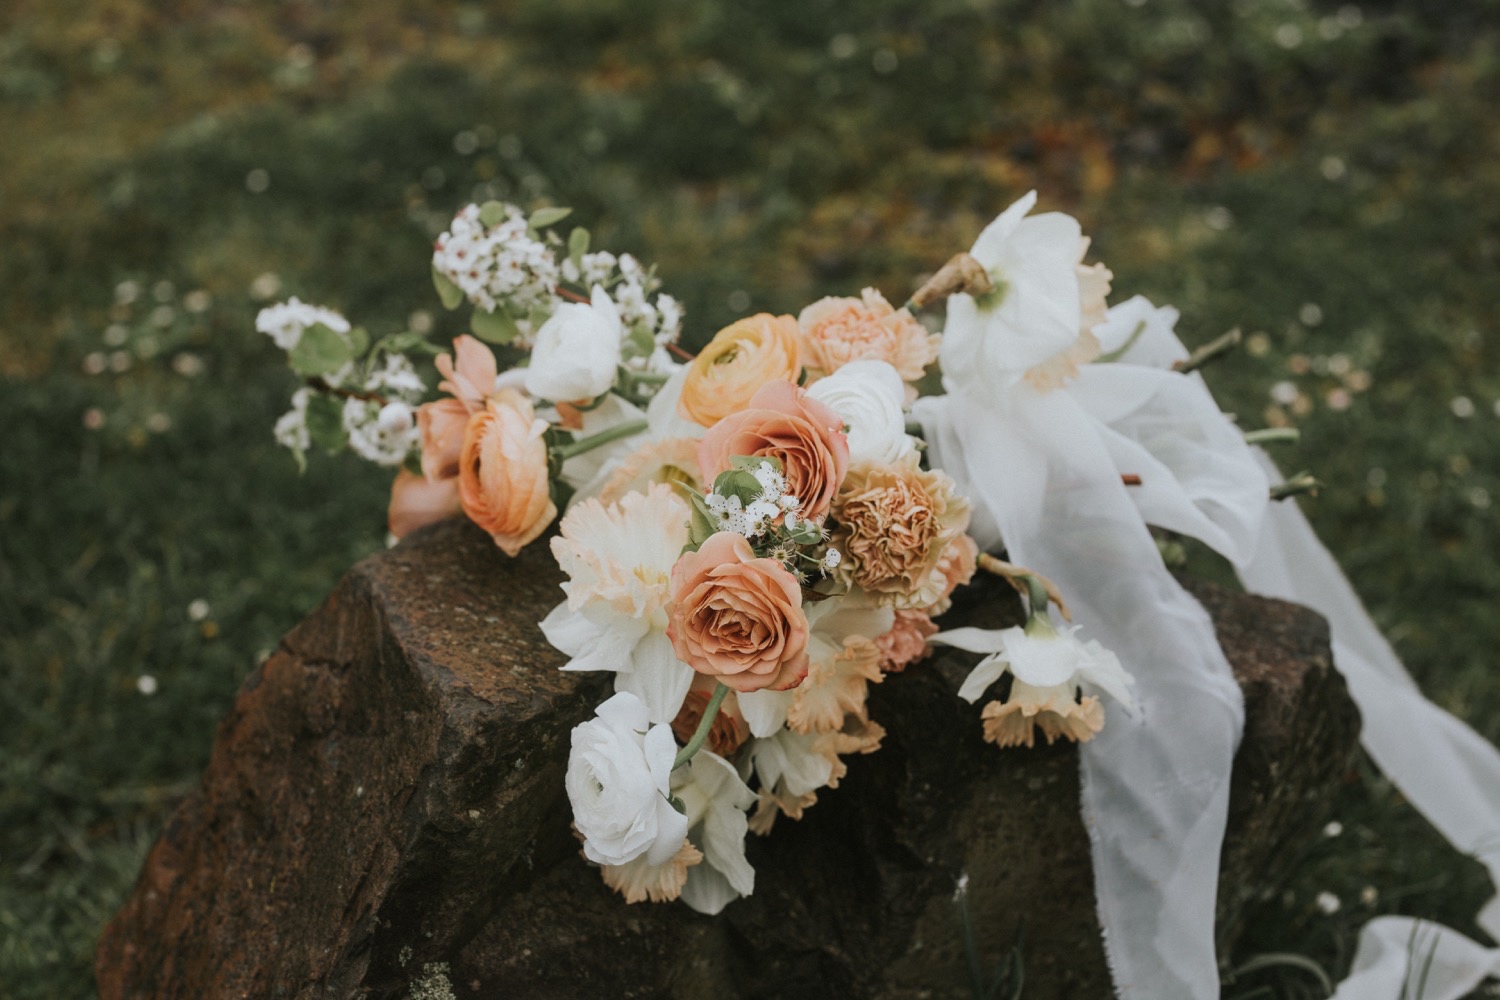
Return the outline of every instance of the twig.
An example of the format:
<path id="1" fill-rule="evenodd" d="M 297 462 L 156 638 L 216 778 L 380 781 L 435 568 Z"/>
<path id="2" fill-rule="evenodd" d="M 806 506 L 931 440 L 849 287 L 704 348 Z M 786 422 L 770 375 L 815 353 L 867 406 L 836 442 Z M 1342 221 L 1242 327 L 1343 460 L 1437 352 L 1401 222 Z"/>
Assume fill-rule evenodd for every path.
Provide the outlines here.
<path id="1" fill-rule="evenodd" d="M 1289 477 L 1283 483 L 1270 487 L 1270 500 L 1279 501 L 1301 494 L 1316 495 L 1321 488 L 1322 484 L 1306 470 Z"/>
<path id="2" fill-rule="evenodd" d="M 1172 369 L 1185 374 L 1194 371 L 1212 361 L 1226 355 L 1238 347 L 1242 340 L 1241 330 L 1237 327 L 1193 351 L 1188 358 L 1174 363 Z"/>
<path id="3" fill-rule="evenodd" d="M 316 376 L 306 379 L 308 386 L 324 393 L 347 399 L 354 399 L 378 403 L 383 406 L 390 402 L 387 398 L 377 393 L 360 391 L 333 386 L 320 376 Z"/>
<path id="4" fill-rule="evenodd" d="M 1071 621 L 1071 614 L 1059 590 L 1053 582 L 1040 574 L 1000 559 L 987 553 L 980 553 L 976 561 L 979 569 L 1004 579 L 1020 593 L 1027 594 L 1029 590 L 1028 580 L 1034 579 L 1040 582 L 1050 602 L 1056 605 L 1059 612 L 1065 620 Z"/>

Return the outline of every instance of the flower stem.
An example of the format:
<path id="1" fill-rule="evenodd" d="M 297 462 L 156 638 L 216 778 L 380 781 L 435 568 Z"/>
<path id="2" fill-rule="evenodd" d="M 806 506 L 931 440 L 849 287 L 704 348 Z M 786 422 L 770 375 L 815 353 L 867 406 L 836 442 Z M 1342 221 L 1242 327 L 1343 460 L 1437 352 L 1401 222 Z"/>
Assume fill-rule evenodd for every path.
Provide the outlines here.
<path id="1" fill-rule="evenodd" d="M 1282 428 L 1267 428 L 1244 432 L 1243 436 L 1246 443 L 1252 445 L 1261 445 L 1273 443 L 1300 443 L 1300 431 L 1296 428 L 1284 427 Z"/>
<path id="2" fill-rule="evenodd" d="M 555 448 L 554 453 L 563 461 L 617 440 L 634 435 L 646 430 L 648 426 L 647 420 L 642 419 L 621 424 Z"/>
<path id="3" fill-rule="evenodd" d="M 1236 327 L 1192 352 L 1188 358 L 1174 363 L 1171 368 L 1180 373 L 1187 374 L 1200 368 L 1208 363 L 1226 355 L 1238 347 L 1243 339 L 1240 329 Z"/>
<path id="4" fill-rule="evenodd" d="M 729 689 L 726 684 L 718 683 L 705 708 L 703 715 L 695 732 L 687 744 L 680 749 L 674 760 L 673 766 L 674 770 L 686 763 L 694 756 L 707 740 L 712 724 Z"/>

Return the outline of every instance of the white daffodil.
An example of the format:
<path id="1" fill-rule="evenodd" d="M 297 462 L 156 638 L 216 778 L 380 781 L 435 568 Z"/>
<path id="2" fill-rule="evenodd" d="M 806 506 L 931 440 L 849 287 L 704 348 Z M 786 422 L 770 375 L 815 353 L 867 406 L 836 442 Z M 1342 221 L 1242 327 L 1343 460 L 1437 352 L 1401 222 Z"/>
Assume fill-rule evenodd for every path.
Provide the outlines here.
<path id="1" fill-rule="evenodd" d="M 564 669 L 616 671 L 615 690 L 632 693 L 643 702 L 651 722 L 669 724 L 678 712 L 695 673 L 677 659 L 666 633 L 671 571 L 688 539 L 688 507 L 669 486 L 656 484 L 645 493 L 632 493 L 609 505 L 590 499 L 574 506 L 562 520 L 559 536 L 551 541 L 552 552 L 571 579 L 562 585 L 567 598 L 540 623 L 544 634 L 552 645 L 573 658 Z"/>
<path id="2" fill-rule="evenodd" d="M 1032 191 L 1011 206 L 982 231 L 969 253 L 987 271 L 994 289 L 978 298 L 960 293 L 948 298 L 946 323 L 940 357 L 945 376 L 958 384 L 967 384 L 983 391 L 999 391 L 1021 379 L 1027 371 L 1072 346 L 1081 332 L 1080 286 L 1077 265 L 1082 236 L 1078 221 L 1058 212 L 1027 217 L 1037 198 Z"/>
<path id="3" fill-rule="evenodd" d="M 616 304 L 602 287 L 594 286 L 590 303 L 566 303 L 559 305 L 537 332 L 525 381 L 526 390 L 534 397 L 557 401 L 575 401 L 592 399 L 606 393 L 614 384 L 621 357 L 622 324 Z"/>
<path id="4" fill-rule="evenodd" d="M 1180 314 L 1174 307 L 1156 307 L 1146 298 L 1138 295 L 1109 309 L 1105 322 L 1095 327 L 1093 332 L 1099 341 L 1102 354 L 1101 359 L 1168 369 L 1174 362 L 1186 359 L 1190 354 L 1173 331 Z"/>
<path id="5" fill-rule="evenodd" d="M 1011 691 L 1005 701 L 985 706 L 986 738 L 1001 745 L 1032 744 L 1035 727 L 1041 727 L 1049 742 L 1060 735 L 1081 741 L 1091 738 L 1103 726 L 1103 712 L 1096 696 L 1081 694 L 1084 686 L 1099 689 L 1133 712 L 1134 704 L 1128 687 L 1134 682 L 1114 654 L 1094 639 L 1084 643 L 1076 638 L 1077 625 L 1058 630 L 1044 617 L 1034 617 L 1027 626 L 988 631 L 969 627 L 937 633 L 928 641 L 988 655 L 978 663 L 960 688 L 958 695 L 971 703 L 977 701 L 990 686 L 1008 672 L 1013 676 Z"/>
<path id="6" fill-rule="evenodd" d="M 746 859 L 744 842 L 747 830 L 746 812 L 757 798 L 728 761 L 706 750 L 700 750 L 688 763 L 672 773 L 672 791 L 685 808 L 688 825 L 688 839 L 703 855 L 704 863 L 689 868 L 681 899 L 694 910 L 710 915 L 718 913 L 733 899 L 753 893 L 755 872 Z"/>
<path id="7" fill-rule="evenodd" d="M 850 462 L 868 461 L 880 464 L 894 464 L 915 450 L 915 444 L 905 429 L 904 405 L 906 388 L 899 373 L 888 362 L 877 360 L 859 360 L 842 365 L 834 374 L 818 380 L 808 388 L 806 395 L 827 405 L 846 421 Z"/>
<path id="8" fill-rule="evenodd" d="M 571 733 L 571 750 L 565 782 L 577 829 L 584 839 L 584 854 L 598 864 L 622 865 L 643 856 L 650 865 L 663 865 L 679 853 L 688 831 L 688 818 L 673 807 L 669 795 L 671 774 L 677 746 L 669 725 L 649 725 L 645 706 L 633 695 L 621 691 L 596 708 L 596 717 L 576 726 Z"/>

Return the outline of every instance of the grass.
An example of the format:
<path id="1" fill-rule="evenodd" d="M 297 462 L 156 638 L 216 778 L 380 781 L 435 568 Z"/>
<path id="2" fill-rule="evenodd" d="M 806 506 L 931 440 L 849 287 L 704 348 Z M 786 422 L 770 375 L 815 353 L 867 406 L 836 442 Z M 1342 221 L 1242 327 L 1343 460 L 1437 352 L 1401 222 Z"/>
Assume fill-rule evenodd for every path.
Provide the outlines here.
<path id="1" fill-rule="evenodd" d="M 214 726 L 258 656 L 322 597 L 349 563 L 382 546 L 386 477 L 352 460 L 317 461 L 303 478 L 269 437 L 293 380 L 251 320 L 262 299 L 293 294 L 334 305 L 382 334 L 425 312 L 440 336 L 459 332 L 429 291 L 424 248 L 455 208 L 475 196 L 572 204 L 599 244 L 657 261 L 699 339 L 745 310 L 795 311 L 814 297 L 875 284 L 894 296 L 959 248 L 1009 199 L 1035 185 L 1045 206 L 1076 213 L 1115 273 L 1116 301 L 1137 293 L 1178 306 L 1190 344 L 1242 326 L 1249 349 L 1207 373 L 1224 405 L 1250 427 L 1292 421 L 1305 435 L 1287 463 L 1314 468 L 1329 487 L 1305 508 L 1434 700 L 1500 740 L 1500 696 L 1491 651 L 1499 645 L 1500 331 L 1492 276 L 1500 253 L 1500 137 L 1490 119 L 1500 93 L 1500 4 L 1283 2 L 879 0 L 854 9 L 822 0 L 751 5 L 665 0 L 520 0 L 501 11 L 458 2 L 364 4 L 357 20 L 311 4 L 19 2 L 0 16 L 0 425 L 10 430 L 0 454 L 0 997 L 87 996 L 92 946 L 165 817 L 205 764 Z M 1291 883 L 1263 901 L 1230 967 L 1288 951 L 1341 975 L 1362 921 L 1381 912 L 1417 913 L 1465 928 L 1488 890 L 1372 770 L 1353 773 L 1335 808 L 1341 832 L 1309 845 Z M 1297 965 L 1262 963 L 1230 991 L 1315 996 Z"/>

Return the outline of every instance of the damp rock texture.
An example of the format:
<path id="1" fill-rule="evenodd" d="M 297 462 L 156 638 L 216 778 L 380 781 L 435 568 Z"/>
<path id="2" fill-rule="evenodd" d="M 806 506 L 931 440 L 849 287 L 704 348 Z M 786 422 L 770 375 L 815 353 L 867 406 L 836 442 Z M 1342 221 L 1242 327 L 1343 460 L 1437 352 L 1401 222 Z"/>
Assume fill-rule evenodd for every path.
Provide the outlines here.
<path id="1" fill-rule="evenodd" d="M 567 673 L 535 624 L 561 599 L 561 575 L 544 544 L 509 560 L 472 526 L 455 520 L 416 533 L 396 548 L 363 561 L 245 684 L 218 732 L 207 771 L 152 848 L 133 893 L 103 934 L 95 965 L 102 998 L 558 998 L 964 998 L 972 996 L 955 882 L 967 874 L 966 909 L 983 965 L 990 968 L 1020 942 L 1028 1000 L 1110 996 L 1093 899 L 1087 835 L 1079 818 L 1077 748 L 1067 745 L 1001 751 L 981 741 L 978 712 L 953 694 L 975 657 L 950 649 L 871 689 L 870 713 L 889 733 L 879 753 L 850 758 L 848 775 L 798 822 L 779 819 L 770 837 L 750 839 L 757 891 L 711 919 L 676 905 L 625 905 L 580 857 L 563 788 L 569 731 L 608 694 L 609 677 Z M 1306 608 L 1194 584 L 1247 696 L 1247 734 L 1236 763 L 1220 888 L 1219 939 L 1227 947 L 1244 910 L 1315 831 L 1357 744 L 1358 717 L 1331 662 L 1325 622 Z M 1020 606 L 999 584 L 969 588 L 944 624 L 1011 624 Z"/>

